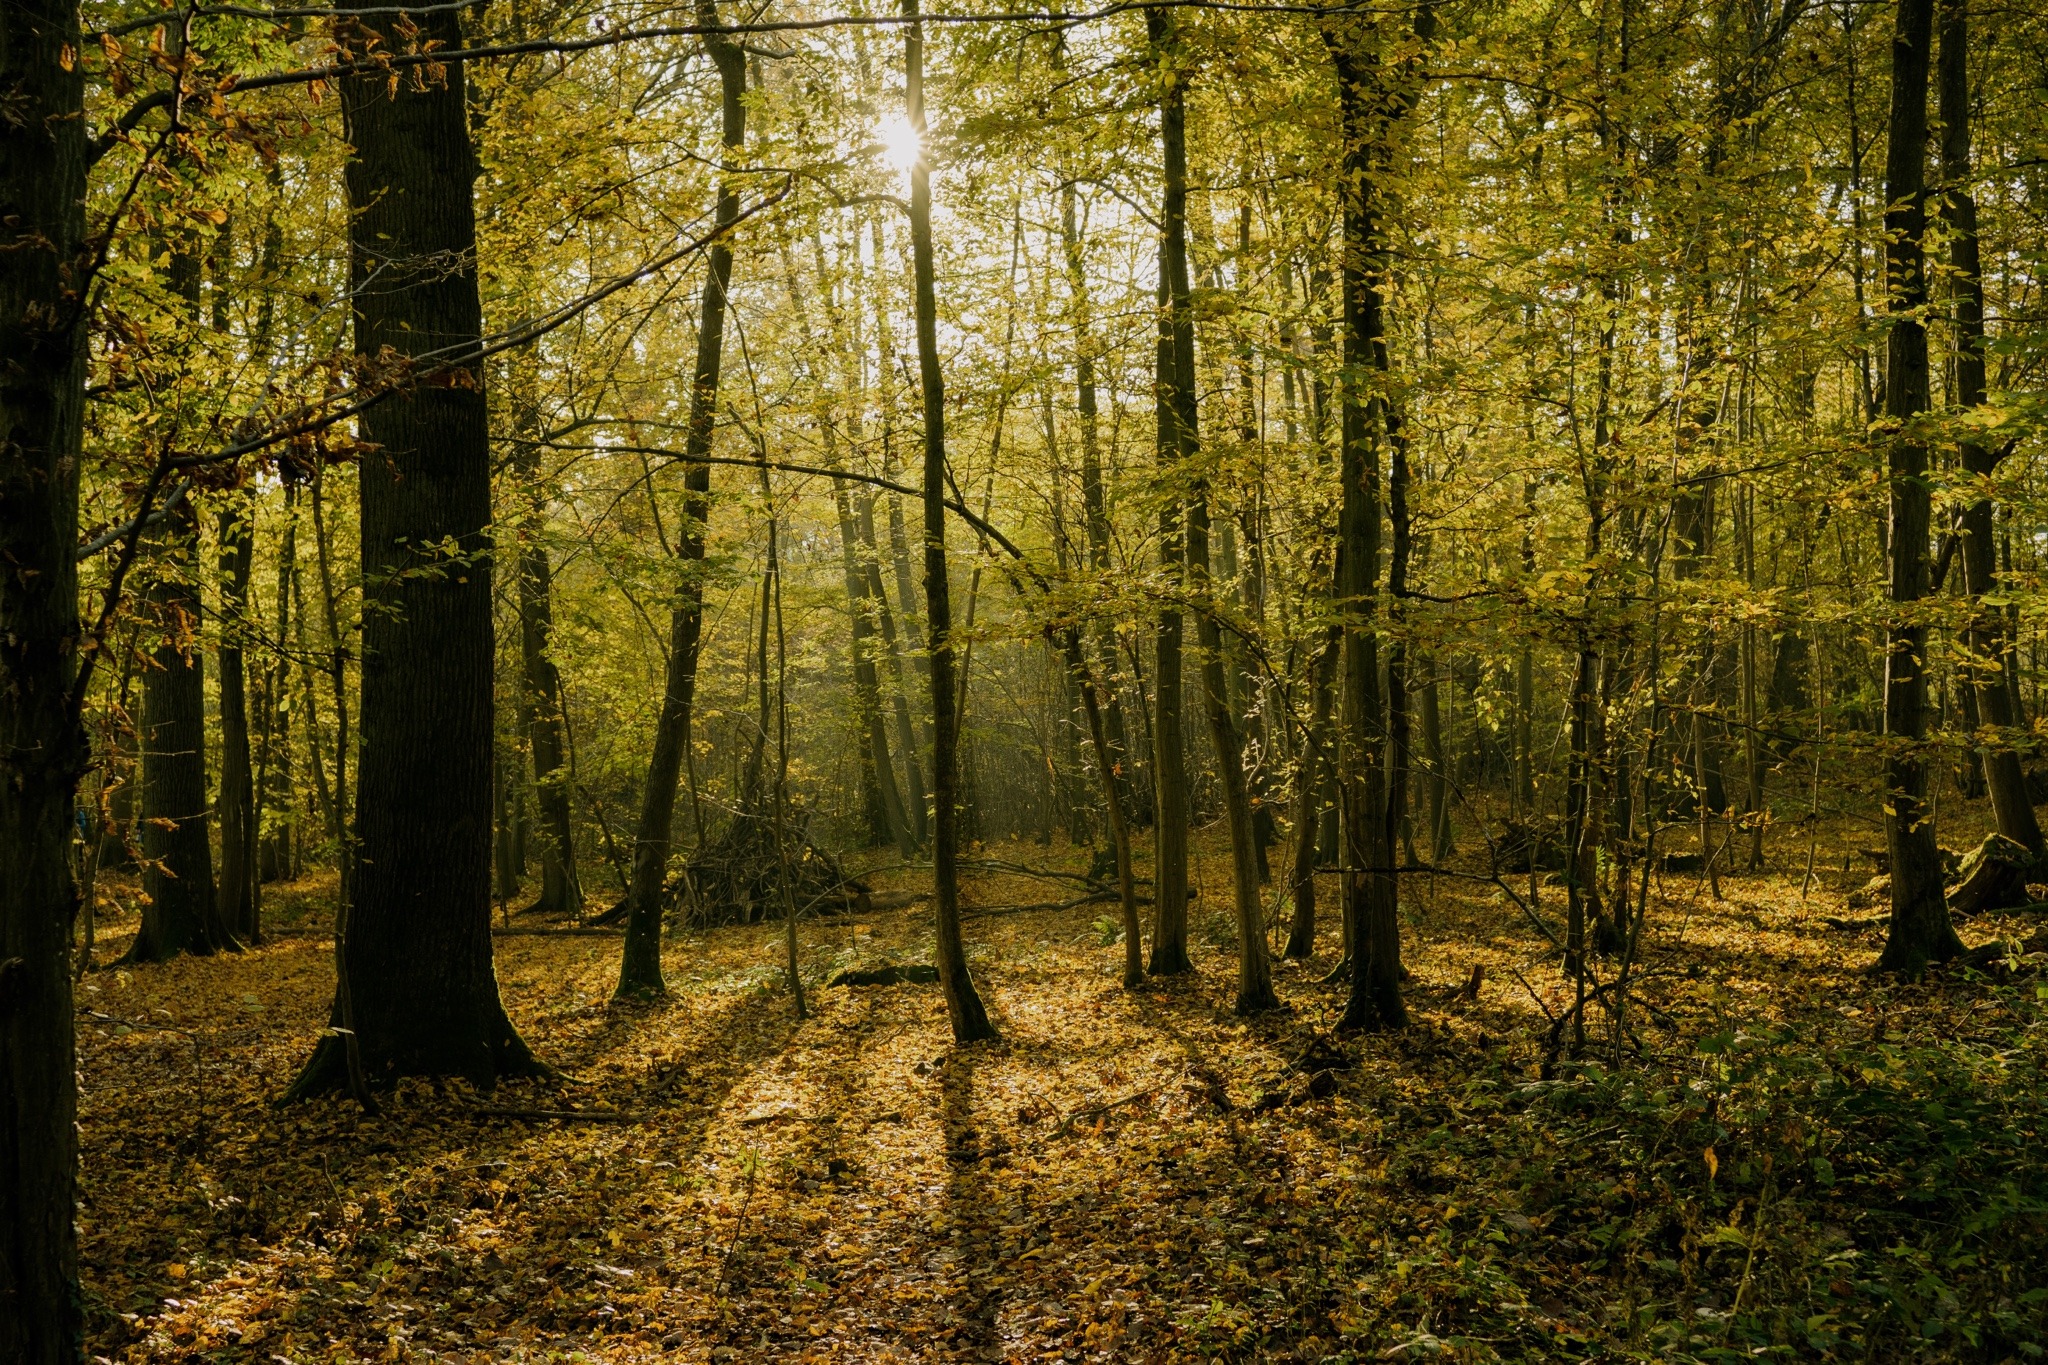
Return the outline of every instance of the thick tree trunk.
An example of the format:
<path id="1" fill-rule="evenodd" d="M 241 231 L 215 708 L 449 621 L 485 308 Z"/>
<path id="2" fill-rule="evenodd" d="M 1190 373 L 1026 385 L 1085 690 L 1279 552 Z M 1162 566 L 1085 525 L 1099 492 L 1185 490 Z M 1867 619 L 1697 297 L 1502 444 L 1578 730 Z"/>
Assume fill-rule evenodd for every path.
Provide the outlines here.
<path id="1" fill-rule="evenodd" d="M 360 534 L 364 597 L 356 828 L 343 850 L 355 869 L 337 933 L 339 966 L 334 1024 L 353 1033 L 324 1040 L 293 1087 L 294 1097 L 347 1083 L 360 1094 L 355 1064 L 372 1081 L 414 1074 L 463 1076 L 482 1086 L 538 1068 L 499 1001 L 490 937 L 493 666 L 490 432 L 479 360 L 430 384 L 409 382 L 358 419 L 364 438 L 377 448 L 360 467 Z M 352 152 L 347 168 L 356 351 L 361 358 L 458 353 L 478 347 L 481 329 L 471 189 L 477 170 L 465 120 L 464 67 L 450 63 L 438 77 L 350 77 L 341 82 Z M 463 41 L 456 15 L 440 10 L 415 16 L 425 34 L 452 49 Z"/>
<path id="2" fill-rule="evenodd" d="M 1891 867 L 1889 931 L 1879 967 L 1911 976 L 1962 951 L 1946 907 L 1933 815 L 1927 797 L 1926 765 L 1921 750 L 1927 727 L 1926 630 L 1914 606 L 1928 591 L 1927 544 L 1931 511 L 1926 444 L 1905 428 L 1929 403 L 1928 343 L 1920 314 L 1929 298 L 1924 258 L 1926 105 L 1934 0 L 1899 0 L 1892 54 L 1892 93 L 1887 160 L 1886 264 L 1890 317 L 1884 410 L 1891 429 L 1886 449 L 1890 492 L 1890 597 L 1894 618 L 1888 629 L 1885 689 L 1885 732 L 1891 744 L 1885 764 L 1885 818 Z"/>
<path id="3" fill-rule="evenodd" d="M 1953 401 L 1964 410 L 1985 402 L 1984 304 L 1976 205 L 1968 184 L 1972 175 L 1967 0 L 1943 0 L 1938 106 L 1942 125 L 1941 163 L 1956 341 Z M 1982 765 L 1998 832 L 2038 855 L 2044 851 L 2043 834 L 2032 805 L 2019 753 L 2010 743 L 2018 721 L 2003 674 L 2004 624 L 2000 611 L 1983 607 L 1981 598 L 1995 586 L 1994 508 L 1989 498 L 1979 496 L 1966 505 L 1961 518 L 1961 554 L 1965 589 L 1974 601 L 1967 676 L 1973 688 L 1981 722 L 1995 737 L 1982 749 Z M 1963 440 L 1960 454 L 1967 473 L 1987 480 L 1997 475 L 2003 451 L 1978 441 Z"/>
<path id="4" fill-rule="evenodd" d="M 219 917 L 213 877 L 202 660 L 199 644 L 202 611 L 196 582 L 198 534 L 196 513 L 188 499 L 149 537 L 152 578 L 145 591 L 146 629 L 154 639 L 143 681 L 139 735 L 142 760 L 140 811 L 144 906 L 140 930 L 124 961 L 161 963 L 186 952 L 207 954 L 233 945 Z"/>
<path id="5" fill-rule="evenodd" d="M 221 767 L 217 805 L 220 834 L 219 908 L 221 921 L 229 934 L 246 943 L 261 942 L 259 888 L 255 865 L 256 823 L 255 786 L 252 768 L 244 641 L 248 626 L 249 585 L 253 563 L 253 528 L 248 507 L 238 502 L 223 510 L 218 520 L 219 572 L 221 612 L 218 691 L 221 737 Z"/>
<path id="6" fill-rule="evenodd" d="M 1352 965 L 1351 987 L 1340 1027 L 1400 1029 L 1404 1024 L 1393 834 L 1398 815 L 1388 798 L 1388 733 L 1379 682 L 1378 632 L 1375 626 L 1380 545 L 1379 446 L 1390 409 L 1369 390 L 1365 375 L 1386 369 L 1385 295 L 1390 274 L 1377 185 L 1390 132 L 1420 94 L 1416 81 L 1389 82 L 1375 48 L 1381 37 L 1369 27 L 1350 20 L 1327 23 L 1322 31 L 1335 67 L 1344 141 L 1343 228 L 1343 377 L 1339 533 L 1335 594 L 1343 629 L 1339 767 L 1344 833 L 1344 907 Z M 1434 30 L 1435 12 L 1427 4 L 1414 13 L 1415 36 L 1426 40 Z"/>
<path id="7" fill-rule="evenodd" d="M 711 449 L 721 372 L 724 330 L 733 257 L 729 243 L 722 238 L 711 248 L 699 315 L 698 344 L 685 439 L 685 491 L 678 535 L 682 577 L 671 617 L 663 701 L 650 756 L 627 896 L 627 925 L 617 994 L 621 997 L 656 997 L 666 992 L 660 962 L 663 887 L 672 844 L 674 806 L 689 744 L 702 626 L 705 523 L 709 513 L 710 466 L 700 461 Z M 723 146 L 734 155 L 744 146 L 746 69 L 744 52 L 724 34 L 707 33 L 705 46 L 720 74 Z M 723 229 L 738 220 L 738 186 L 730 179 L 722 182 L 714 212 L 714 224 Z M 716 24 L 714 0 L 699 0 L 699 23 Z"/>
<path id="8" fill-rule="evenodd" d="M 73 690 L 80 645 L 75 557 L 85 354 L 80 335 L 86 160 L 78 15 L 75 0 L 24 0 L 0 12 L 0 88 L 8 92 L 11 116 L 0 121 L 0 370 L 0 563 L 0 697 L 0 933 L 0 1359 L 12 1365 L 73 1365 L 84 1357 L 76 1233 L 76 1088 L 70 934 L 78 899 L 69 859 L 74 792 L 89 754 Z"/>
<path id="9" fill-rule="evenodd" d="M 949 573 L 946 552 L 946 459 L 943 380 L 938 351 L 934 254 L 930 219 L 931 193 L 923 83 L 923 34 L 916 0 L 903 0 L 902 12 L 911 22 L 905 30 L 905 112 L 920 149 L 911 170 L 910 216 L 915 292 L 915 315 L 924 422 L 923 518 L 931 715 L 933 735 L 932 836 L 935 888 L 936 963 L 955 1041 L 964 1043 L 997 1037 L 970 975 L 960 924 L 958 872 L 958 800 L 959 719 L 955 690 L 956 646 L 952 636 Z"/>

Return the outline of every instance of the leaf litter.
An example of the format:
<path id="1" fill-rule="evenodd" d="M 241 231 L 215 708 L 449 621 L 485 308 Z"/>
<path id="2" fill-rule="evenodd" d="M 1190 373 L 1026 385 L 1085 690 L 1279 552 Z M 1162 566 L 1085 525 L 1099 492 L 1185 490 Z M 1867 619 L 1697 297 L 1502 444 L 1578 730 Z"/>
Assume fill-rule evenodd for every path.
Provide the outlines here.
<path id="1" fill-rule="evenodd" d="M 1681 877 L 1662 884 L 1622 1048 L 1596 1011 L 1585 1056 L 1545 1069 L 1544 1037 L 1571 994 L 1524 918 L 1483 884 L 1437 882 L 1404 907 L 1413 1027 L 1398 1037 L 1335 1038 L 1334 925 L 1318 960 L 1279 968 L 1284 1012 L 1235 1020 L 1229 919 L 1195 904 L 1196 977 L 1121 990 L 1115 948 L 1082 908 L 971 918 L 971 960 L 1003 1041 L 955 1049 L 936 985 L 822 987 L 836 972 L 921 961 L 930 921 L 919 907 L 804 924 L 812 1018 L 791 1017 L 774 924 L 677 935 L 663 949 L 671 996 L 650 1009 L 612 1006 L 617 942 L 593 937 L 500 937 L 497 968 L 508 1013 L 560 1076 L 479 1094 L 461 1082 L 404 1081 L 376 1119 L 341 1098 L 273 1107 L 326 1018 L 332 944 L 303 928 L 243 954 L 92 973 L 81 990 L 82 1246 L 95 1358 L 108 1362 L 1217 1360 L 2022 1359 L 2048 1344 L 2048 1187 L 2040 959 L 1903 986 L 1865 976 L 1880 935 L 1829 928 L 1843 896 L 1765 876 L 1725 879 L 1718 904 Z M 1029 901 L 1029 878 L 990 874 L 969 881 L 975 905 Z M 2021 939 L 2025 922 L 1976 922 Z"/>

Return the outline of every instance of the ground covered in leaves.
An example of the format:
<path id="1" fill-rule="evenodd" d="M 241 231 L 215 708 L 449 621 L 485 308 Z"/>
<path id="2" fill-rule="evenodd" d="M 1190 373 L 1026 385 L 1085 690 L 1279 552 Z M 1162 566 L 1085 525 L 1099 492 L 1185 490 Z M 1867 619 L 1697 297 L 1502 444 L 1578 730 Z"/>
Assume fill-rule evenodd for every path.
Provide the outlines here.
<path id="1" fill-rule="evenodd" d="M 83 1245 L 95 1354 L 107 1361 L 572 1361 L 2037 1359 L 2048 1342 L 2048 1006 L 2034 964 L 1902 985 L 1866 977 L 1878 932 L 1844 906 L 1842 874 L 1801 898 L 1801 876 L 1723 877 L 1717 903 L 1689 875 L 1660 882 L 1627 1037 L 1594 1011 L 1585 1055 L 1542 1075 L 1549 1023 L 1571 996 L 1530 920 L 1486 882 L 1415 878 L 1405 889 L 1414 1027 L 1402 1036 L 1331 1039 L 1342 988 L 1322 982 L 1334 958 L 1279 969 L 1284 1013 L 1234 1020 L 1225 859 L 1212 847 L 1194 923 L 1199 975 L 1126 993 L 1105 906 L 976 915 L 967 924 L 975 970 L 1003 1041 L 953 1048 L 936 986 L 826 987 L 839 969 L 928 960 L 923 906 L 803 924 L 811 1017 L 793 1017 L 776 925 L 680 936 L 666 947 L 670 1000 L 654 1009 L 611 1006 L 619 940 L 592 935 L 499 937 L 499 978 L 512 1019 L 563 1078 L 477 1092 L 409 1082 L 371 1119 L 344 1099 L 273 1107 L 325 1019 L 333 976 L 315 885 L 284 901 L 282 933 L 240 956 L 92 972 L 81 989 Z M 984 908 L 1069 898 L 1019 875 L 981 875 L 968 898 Z M 1086 853 L 1025 848 L 1005 859 L 1080 868 Z M 2015 918 L 1968 926 L 1970 943 L 2038 927 Z M 102 924 L 102 958 L 133 927 Z"/>

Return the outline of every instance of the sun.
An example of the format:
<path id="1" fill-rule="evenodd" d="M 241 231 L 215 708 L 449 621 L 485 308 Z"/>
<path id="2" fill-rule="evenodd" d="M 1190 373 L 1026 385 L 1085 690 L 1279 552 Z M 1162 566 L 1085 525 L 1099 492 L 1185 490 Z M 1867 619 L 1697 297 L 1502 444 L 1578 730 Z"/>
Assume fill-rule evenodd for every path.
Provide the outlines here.
<path id="1" fill-rule="evenodd" d="M 914 167 L 922 149 L 921 139 L 907 116 L 901 112 L 885 117 L 878 125 L 876 135 L 886 160 L 897 172 L 906 172 Z"/>

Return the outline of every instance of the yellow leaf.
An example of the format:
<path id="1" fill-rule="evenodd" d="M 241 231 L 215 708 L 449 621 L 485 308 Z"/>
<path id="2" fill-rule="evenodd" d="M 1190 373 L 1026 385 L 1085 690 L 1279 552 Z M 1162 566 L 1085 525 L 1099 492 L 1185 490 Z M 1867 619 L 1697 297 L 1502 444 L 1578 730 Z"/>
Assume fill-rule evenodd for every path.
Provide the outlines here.
<path id="1" fill-rule="evenodd" d="M 1710 1179 L 1714 1179 L 1718 1172 L 1718 1157 L 1713 1147 L 1709 1145 L 1703 1151 L 1703 1161 Z"/>

